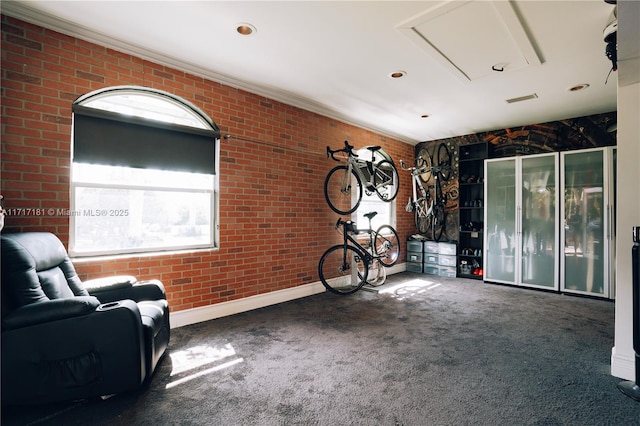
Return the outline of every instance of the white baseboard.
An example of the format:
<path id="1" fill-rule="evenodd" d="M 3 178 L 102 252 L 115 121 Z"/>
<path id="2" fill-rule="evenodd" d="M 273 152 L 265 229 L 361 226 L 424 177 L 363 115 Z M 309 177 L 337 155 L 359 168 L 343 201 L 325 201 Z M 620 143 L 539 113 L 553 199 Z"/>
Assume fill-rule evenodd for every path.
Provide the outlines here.
<path id="1" fill-rule="evenodd" d="M 406 263 L 401 263 L 403 264 L 397 264 L 389 268 L 387 268 L 387 276 L 406 271 Z"/>
<path id="2" fill-rule="evenodd" d="M 171 328 L 175 328 L 222 317 L 252 310 L 308 296 L 327 291 L 320 281 L 295 287 L 252 296 L 240 299 L 223 302 L 212 305 L 179 311 L 170 313 L 170 320 Z"/>
<path id="3" fill-rule="evenodd" d="M 223 302 L 212 305 L 174 312 L 170 312 L 170 322 L 171 328 L 176 328 L 235 314 L 252 310 L 309 296 L 327 291 L 321 282 L 316 282 L 290 288 L 252 296 L 240 299 Z M 406 270 L 406 264 L 395 265 L 387 270 L 387 275 L 398 273 Z"/>
<path id="4" fill-rule="evenodd" d="M 622 354 L 617 353 L 616 349 L 614 346 L 612 350 L 611 363 L 611 375 L 622 379 L 631 381 L 635 380 L 635 356 L 632 352 L 630 355 Z"/>

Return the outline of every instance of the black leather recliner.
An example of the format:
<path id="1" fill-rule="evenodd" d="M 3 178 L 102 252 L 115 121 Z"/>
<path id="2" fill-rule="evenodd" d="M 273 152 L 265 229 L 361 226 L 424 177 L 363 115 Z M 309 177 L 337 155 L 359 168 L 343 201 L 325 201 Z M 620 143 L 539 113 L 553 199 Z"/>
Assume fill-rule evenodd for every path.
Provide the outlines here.
<path id="1" fill-rule="evenodd" d="M 150 379 L 170 340 L 169 309 L 162 283 L 156 280 L 137 282 L 134 277 L 126 276 L 110 277 L 82 282 L 78 277 L 63 245 L 55 235 L 41 231 L 1 235 L 1 378 L 2 404 L 29 404 L 86 398 L 116 394 L 137 388 Z"/>

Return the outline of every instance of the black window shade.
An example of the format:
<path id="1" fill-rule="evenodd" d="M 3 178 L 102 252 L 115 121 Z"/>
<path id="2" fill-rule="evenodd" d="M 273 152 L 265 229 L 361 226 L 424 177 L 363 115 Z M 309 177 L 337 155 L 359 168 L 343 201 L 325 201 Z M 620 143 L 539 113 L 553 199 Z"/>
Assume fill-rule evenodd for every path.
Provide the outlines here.
<path id="1" fill-rule="evenodd" d="M 73 161 L 77 162 L 154 169 L 214 174 L 216 162 L 215 153 L 220 134 L 217 130 L 201 129 L 122 114 L 73 104 Z"/>

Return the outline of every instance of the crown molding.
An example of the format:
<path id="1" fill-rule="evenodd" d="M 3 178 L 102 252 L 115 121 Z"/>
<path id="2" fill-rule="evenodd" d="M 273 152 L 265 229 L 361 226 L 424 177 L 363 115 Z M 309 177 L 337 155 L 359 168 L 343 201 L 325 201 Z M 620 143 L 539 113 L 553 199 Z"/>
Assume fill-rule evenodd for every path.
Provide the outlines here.
<path id="1" fill-rule="evenodd" d="M 35 9 L 24 2 L 10 1 L 1 1 L 1 13 L 54 31 L 127 54 L 200 77 L 215 82 L 311 112 L 335 120 L 413 145 L 419 142 L 410 138 L 365 123 L 352 120 L 321 104 L 285 91 L 248 83 L 220 73 L 175 59 L 159 52 L 129 43 L 125 40 L 117 39 Z"/>

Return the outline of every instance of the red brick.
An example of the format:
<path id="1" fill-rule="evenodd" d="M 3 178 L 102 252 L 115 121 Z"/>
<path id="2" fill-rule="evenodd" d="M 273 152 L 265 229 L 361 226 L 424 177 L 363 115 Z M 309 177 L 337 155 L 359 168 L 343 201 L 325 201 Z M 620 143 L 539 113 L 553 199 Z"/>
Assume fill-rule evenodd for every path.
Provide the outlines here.
<path id="1" fill-rule="evenodd" d="M 346 138 L 359 145 L 380 144 L 393 155 L 409 158 L 414 154 L 412 146 L 272 100 L 195 76 L 8 17 L 2 16 L 3 94 L 3 131 L 2 192 L 16 207 L 69 209 L 71 105 L 79 96 L 110 85 L 142 84 L 185 97 L 211 116 L 224 133 L 256 141 L 221 140 L 220 161 L 220 249 L 195 253 L 131 256 L 116 260 L 84 260 L 75 264 L 82 278 L 121 274 L 138 275 L 138 279 L 157 278 L 164 282 L 173 312 L 297 286 L 317 280 L 317 262 L 323 251 L 337 240 L 333 227 L 336 215 L 326 206 L 322 190 L 324 176 L 333 165 L 324 155 L 325 145 L 338 145 Z M 69 227 L 67 217 L 13 217 L 8 219 L 12 231 L 49 230 L 56 233 L 68 245 Z M 398 213 L 399 236 L 404 239 L 413 229 L 412 219 Z M 304 224 L 315 224 L 318 230 L 311 230 L 311 242 L 300 239 Z"/>

